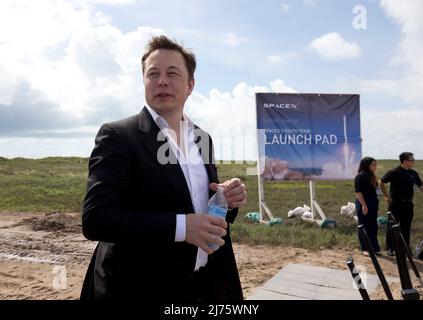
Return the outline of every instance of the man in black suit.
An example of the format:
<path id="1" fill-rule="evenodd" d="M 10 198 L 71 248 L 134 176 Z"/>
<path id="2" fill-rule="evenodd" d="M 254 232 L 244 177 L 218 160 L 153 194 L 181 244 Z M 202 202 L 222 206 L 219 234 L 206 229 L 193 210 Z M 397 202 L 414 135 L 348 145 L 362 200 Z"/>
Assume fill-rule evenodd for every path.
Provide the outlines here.
<path id="1" fill-rule="evenodd" d="M 243 299 L 242 291 L 230 237 L 229 223 L 233 223 L 239 207 L 246 203 L 246 187 L 237 177 L 222 183 L 229 208 L 225 219 L 206 214 L 208 198 L 217 190 L 218 176 L 214 160 L 212 140 L 209 135 L 194 124 L 183 111 L 186 100 L 193 90 L 196 62 L 194 54 L 164 36 L 158 36 L 151 39 L 142 58 L 142 68 L 145 91 L 146 105 L 139 114 L 122 120 L 105 124 L 99 130 L 89 162 L 89 174 L 82 218 L 84 236 L 90 240 L 99 241 L 88 268 L 81 294 L 82 300 L 127 299 L 169 299 L 203 301 L 207 299 L 232 300 Z M 221 246 L 215 252 L 207 243 Z"/>

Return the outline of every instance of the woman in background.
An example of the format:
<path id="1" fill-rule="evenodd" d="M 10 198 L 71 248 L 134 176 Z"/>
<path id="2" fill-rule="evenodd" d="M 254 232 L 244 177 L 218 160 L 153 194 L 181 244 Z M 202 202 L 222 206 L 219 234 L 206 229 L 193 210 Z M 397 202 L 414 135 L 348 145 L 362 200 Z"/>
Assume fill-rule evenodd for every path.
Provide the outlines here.
<path id="1" fill-rule="evenodd" d="M 378 227 L 377 219 L 379 202 L 377 194 L 377 188 L 380 182 L 376 175 L 377 163 L 375 159 L 370 157 L 366 157 L 361 160 L 359 167 L 358 173 L 354 181 L 356 200 L 356 210 L 358 219 L 358 223 L 363 225 L 368 236 L 372 247 L 376 254 L 380 255 L 380 248 L 377 237 Z M 359 238 L 362 254 L 366 256 L 370 256 L 364 244 L 359 235 Z"/>

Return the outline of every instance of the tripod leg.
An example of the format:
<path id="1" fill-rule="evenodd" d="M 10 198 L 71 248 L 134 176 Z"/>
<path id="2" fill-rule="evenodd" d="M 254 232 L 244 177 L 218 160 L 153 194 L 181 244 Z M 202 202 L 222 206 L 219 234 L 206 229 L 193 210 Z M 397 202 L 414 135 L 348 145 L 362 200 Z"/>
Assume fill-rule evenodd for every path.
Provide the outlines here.
<path id="1" fill-rule="evenodd" d="M 412 285 L 407 265 L 406 258 L 406 250 L 403 243 L 401 239 L 402 237 L 400 230 L 400 226 L 397 224 L 392 227 L 393 241 L 398 268 L 399 273 L 401 282 L 402 290 L 402 295 L 405 300 L 419 300 L 420 295 L 412 286 Z"/>
<path id="2" fill-rule="evenodd" d="M 359 234 L 361 238 L 365 244 L 366 248 L 369 253 L 370 257 L 380 281 L 383 288 L 388 299 L 389 300 L 394 300 L 391 291 L 384 275 L 371 244 L 363 225 L 358 225 Z"/>
<path id="3" fill-rule="evenodd" d="M 403 248 L 403 249 L 405 252 L 409 262 L 419 283 L 419 287 L 423 287 L 423 282 L 416 265 L 414 261 L 411 253 L 409 248 L 406 243 L 404 238 L 400 232 L 400 238 Z"/>
<path id="4" fill-rule="evenodd" d="M 355 265 L 353 260 L 352 257 L 348 258 L 346 262 L 348 267 L 349 267 L 350 271 L 355 282 L 357 289 L 358 287 L 359 292 L 361 295 L 363 300 L 371 300 L 365 287 L 363 282 L 362 281 L 359 273 L 355 266 Z"/>

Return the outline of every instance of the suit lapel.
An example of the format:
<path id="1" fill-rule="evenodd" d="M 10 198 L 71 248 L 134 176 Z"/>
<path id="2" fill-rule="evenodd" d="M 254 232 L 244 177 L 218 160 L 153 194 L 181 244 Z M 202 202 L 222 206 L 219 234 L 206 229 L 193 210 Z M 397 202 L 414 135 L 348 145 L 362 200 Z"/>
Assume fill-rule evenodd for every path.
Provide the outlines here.
<path id="1" fill-rule="evenodd" d="M 213 166 L 214 165 L 209 164 L 205 164 L 205 167 L 209 178 L 209 182 L 212 183 L 212 182 L 219 183 L 217 176 L 217 175 Z M 215 193 L 215 191 L 214 191 L 209 188 L 209 200 Z"/>
<path id="2" fill-rule="evenodd" d="M 162 141 L 158 141 L 159 128 L 146 108 L 144 107 L 139 116 L 139 129 L 141 132 L 140 139 L 153 161 L 159 166 L 167 180 L 184 207 L 188 206 L 189 204 L 190 212 L 194 212 L 193 206 L 187 183 L 179 162 L 176 161 L 176 157 L 170 147 L 166 148 L 169 152 L 168 159 L 175 160 L 164 164 L 159 163 L 157 157 L 159 150 L 166 142 L 166 140 Z"/>

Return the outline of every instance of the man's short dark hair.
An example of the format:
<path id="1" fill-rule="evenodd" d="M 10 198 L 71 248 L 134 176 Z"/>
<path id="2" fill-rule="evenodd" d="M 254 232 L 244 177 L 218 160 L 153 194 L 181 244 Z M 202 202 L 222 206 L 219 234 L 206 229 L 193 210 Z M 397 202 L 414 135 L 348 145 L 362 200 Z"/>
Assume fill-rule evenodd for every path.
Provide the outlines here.
<path id="1" fill-rule="evenodd" d="M 410 152 L 404 152 L 399 155 L 399 159 L 401 163 L 401 164 L 406 160 L 408 160 L 414 156 L 414 154 Z"/>
<path id="2" fill-rule="evenodd" d="M 152 52 L 158 49 L 164 49 L 173 50 L 177 51 L 181 53 L 184 59 L 186 67 L 188 71 L 188 75 L 190 80 L 194 79 L 194 74 L 196 67 L 196 58 L 194 53 L 189 49 L 184 48 L 183 46 L 179 44 L 175 41 L 170 40 L 169 38 L 164 35 L 158 36 L 153 36 L 147 44 L 144 55 L 143 55 L 141 60 L 142 64 L 142 70 L 144 74 L 145 68 L 145 62 L 146 60 Z"/>

